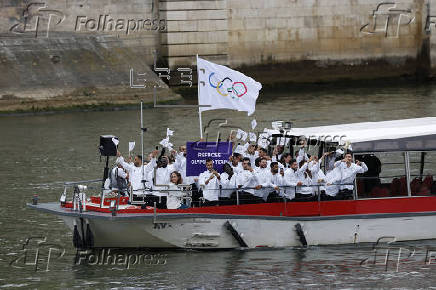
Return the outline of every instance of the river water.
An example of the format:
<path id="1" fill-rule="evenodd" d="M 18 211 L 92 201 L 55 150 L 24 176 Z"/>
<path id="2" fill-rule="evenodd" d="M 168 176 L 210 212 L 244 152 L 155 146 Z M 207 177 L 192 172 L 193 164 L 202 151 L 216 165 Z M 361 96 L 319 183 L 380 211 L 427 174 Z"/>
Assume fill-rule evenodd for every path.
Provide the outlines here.
<path id="1" fill-rule="evenodd" d="M 147 255 L 154 259 L 128 268 L 123 265 L 85 265 L 75 263 L 75 251 L 72 245 L 72 235 L 60 220 L 53 216 L 25 208 L 34 193 L 38 193 L 40 202 L 57 201 L 61 193 L 63 181 L 70 181 L 101 178 L 104 165 L 100 160 L 97 148 L 100 134 L 114 134 L 120 138 L 120 150 L 126 153 L 129 141 L 136 141 L 135 153 L 139 151 L 139 110 L 104 112 L 81 112 L 37 115 L 0 117 L 0 185 L 2 189 L 0 207 L 0 287 L 47 288 L 95 287 L 100 288 L 135 287 L 160 288 L 324 288 L 384 288 L 389 287 L 426 288 L 436 285 L 436 261 L 426 265 L 426 255 L 431 248 L 436 248 L 436 241 L 413 242 L 395 246 L 390 250 L 387 265 L 383 261 L 387 251 L 383 249 L 373 249 L 372 245 L 313 247 L 307 249 L 243 250 L 209 252 L 187 251 L 164 251 L 158 252 L 146 250 L 128 251 L 129 255 Z M 272 120 L 292 120 L 297 127 L 328 124 L 435 116 L 436 107 L 436 84 L 421 85 L 396 85 L 369 87 L 324 88 L 313 90 L 292 91 L 292 88 L 266 91 L 258 102 L 255 115 L 259 129 L 270 126 Z M 199 129 L 197 111 L 191 108 L 149 108 L 144 111 L 144 122 L 148 130 L 145 135 L 145 147 L 148 152 L 166 135 L 166 127 L 176 131 L 170 141 L 177 146 L 188 140 L 198 140 Z M 248 130 L 252 118 L 241 112 L 220 110 L 204 112 L 202 121 L 205 126 L 213 119 L 227 119 L 229 124 Z M 54 251 L 48 264 L 47 243 L 66 252 L 61 258 Z M 37 266 L 33 265 L 38 241 L 46 241 L 41 244 Z M 216 133 L 216 124 L 224 121 L 213 121 L 209 127 L 209 132 Z M 398 246 L 403 249 L 398 263 Z M 29 244 L 25 245 L 27 239 L 32 237 Z M 229 132 L 221 131 L 222 136 Z"/>

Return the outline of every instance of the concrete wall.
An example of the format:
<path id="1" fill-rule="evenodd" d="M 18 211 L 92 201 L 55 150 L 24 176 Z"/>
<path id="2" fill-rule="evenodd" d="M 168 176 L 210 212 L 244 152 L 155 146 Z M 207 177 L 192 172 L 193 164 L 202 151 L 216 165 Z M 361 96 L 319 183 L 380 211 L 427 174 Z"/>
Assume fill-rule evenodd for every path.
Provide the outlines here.
<path id="1" fill-rule="evenodd" d="M 428 69 L 429 63 L 422 54 L 422 49 L 426 35 L 424 29 L 427 13 L 428 0 L 396 0 L 394 5 L 390 4 L 377 6 L 383 1 L 377 0 L 252 0 L 188 1 L 162 0 L 160 7 L 161 17 L 168 18 L 168 28 L 163 37 L 170 65 L 193 64 L 195 51 L 206 58 L 241 69 L 267 82 L 293 81 L 304 82 L 331 80 L 346 78 L 373 78 L 403 75 L 412 75 L 419 71 Z M 389 16 L 389 25 L 384 29 Z M 201 20 L 208 25 L 200 25 Z"/>
<path id="2" fill-rule="evenodd" d="M 159 49 L 160 41 L 159 33 L 166 29 L 166 22 L 159 21 L 159 14 L 156 0 L 129 0 L 125 1 L 101 0 L 46 0 L 42 1 L 4 0 L 0 2 L 0 99 L 0 111 L 15 98 L 47 99 L 59 96 L 68 97 L 78 97 L 82 96 L 106 103 L 122 99 L 130 99 L 136 102 L 145 96 L 151 100 L 152 87 L 157 84 L 161 86 L 160 92 L 164 95 L 174 95 L 149 67 L 153 64 L 153 51 Z M 143 89 L 130 89 L 130 68 L 134 69 L 135 79 L 147 87 Z"/>
<path id="3" fill-rule="evenodd" d="M 428 32 L 430 35 L 430 51 L 431 61 L 432 75 L 436 75 L 436 3 L 433 4 L 429 2 L 428 5 L 429 14 L 432 18 L 429 18 L 428 27 Z M 432 23 L 429 22 L 431 21 Z"/>
<path id="4" fill-rule="evenodd" d="M 186 64 L 195 65 L 195 55 L 198 54 L 213 61 L 221 63 L 227 63 L 229 51 L 229 34 L 228 30 L 229 24 L 229 9 L 227 0 L 209 0 L 187 1 L 161 0 L 159 4 L 161 18 L 167 19 L 167 30 L 161 33 L 162 55 L 166 57 L 170 66 L 173 67 Z"/>
<path id="5" fill-rule="evenodd" d="M 152 87 L 157 84 L 161 86 L 160 93 L 171 98 L 172 93 L 153 71 L 153 51 L 157 50 L 161 58 L 160 67 L 167 65 L 172 69 L 189 66 L 194 69 L 196 54 L 215 62 L 237 68 L 264 83 L 285 82 L 317 82 L 347 79 L 367 79 L 408 75 L 425 77 L 436 70 L 436 37 L 431 37 L 436 31 L 436 5 L 428 0 L 391 0 L 396 3 L 381 5 L 381 0 L 129 0 L 122 1 L 108 0 L 2 0 L 0 4 L 0 107 L 17 98 L 43 99 L 63 96 L 69 98 L 99 98 L 111 102 L 123 97 L 135 100 L 151 95 Z M 146 89 L 129 89 L 129 71 L 132 67 L 135 72 L 135 79 L 146 79 Z M 434 15 L 432 24 L 426 29 L 427 15 Z M 171 84 L 181 84 L 172 75 Z M 384 27 L 389 16 L 389 26 Z"/>

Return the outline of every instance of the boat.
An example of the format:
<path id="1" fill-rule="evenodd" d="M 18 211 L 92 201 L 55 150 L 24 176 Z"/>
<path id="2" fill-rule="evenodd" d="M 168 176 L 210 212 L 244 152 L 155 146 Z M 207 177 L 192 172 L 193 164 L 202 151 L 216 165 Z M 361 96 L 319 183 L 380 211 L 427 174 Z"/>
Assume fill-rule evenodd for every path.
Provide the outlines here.
<path id="1" fill-rule="evenodd" d="M 83 182 L 67 184 L 59 202 L 41 203 L 35 202 L 28 204 L 29 208 L 55 215 L 63 220 L 72 232 L 75 245 L 82 248 L 162 248 L 207 249 L 262 248 L 298 247 L 302 246 L 374 243 L 385 237 L 390 237 L 396 241 L 436 239 L 436 193 L 433 175 L 436 164 L 436 117 L 375 122 L 367 122 L 293 129 L 291 124 L 283 123 L 265 131 L 271 146 L 283 140 L 290 147 L 299 145 L 298 140 L 304 139 L 311 152 L 320 156 L 332 148 L 352 149 L 353 158 L 376 161 L 367 165 L 379 167 L 368 174 L 355 178 L 352 200 L 321 200 L 302 202 L 283 201 L 268 203 L 194 207 L 172 210 L 168 209 L 146 208 L 118 196 L 109 197 L 96 191 L 95 196 L 86 190 Z M 67 197 L 67 188 L 74 188 L 75 194 Z"/>

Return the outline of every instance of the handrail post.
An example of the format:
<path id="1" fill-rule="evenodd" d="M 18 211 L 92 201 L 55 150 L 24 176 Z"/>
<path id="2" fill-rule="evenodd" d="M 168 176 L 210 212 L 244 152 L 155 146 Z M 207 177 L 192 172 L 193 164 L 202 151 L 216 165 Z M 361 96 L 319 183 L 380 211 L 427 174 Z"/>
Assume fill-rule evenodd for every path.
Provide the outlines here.
<path id="1" fill-rule="evenodd" d="M 104 202 L 104 190 L 105 190 L 103 186 L 102 189 L 100 198 L 101 198 L 100 204 L 100 208 L 103 208 Z"/>
<path id="2" fill-rule="evenodd" d="M 156 223 L 157 210 L 156 207 L 156 202 L 154 202 L 154 210 L 153 219 L 153 223 Z"/>
<path id="3" fill-rule="evenodd" d="M 405 172 L 406 174 L 407 192 L 409 197 L 411 197 L 411 188 L 410 184 L 411 182 L 410 171 L 410 167 L 409 152 L 405 151 L 407 152 L 404 152 Z"/>
<path id="4" fill-rule="evenodd" d="M 239 205 L 239 192 L 237 189 L 236 192 L 237 205 Z"/>
<path id="5" fill-rule="evenodd" d="M 318 183 L 317 187 L 318 195 L 318 202 L 322 201 L 321 200 L 321 197 L 320 186 Z"/>

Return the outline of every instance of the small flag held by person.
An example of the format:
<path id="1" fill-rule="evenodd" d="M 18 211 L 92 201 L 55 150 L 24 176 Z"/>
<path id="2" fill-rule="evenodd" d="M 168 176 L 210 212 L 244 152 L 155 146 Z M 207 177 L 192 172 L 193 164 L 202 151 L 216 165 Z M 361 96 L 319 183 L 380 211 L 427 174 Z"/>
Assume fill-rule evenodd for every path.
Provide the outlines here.
<path id="1" fill-rule="evenodd" d="M 251 122 L 251 126 L 253 130 L 255 129 L 257 125 L 257 122 L 254 118 Z"/>
<path id="2" fill-rule="evenodd" d="M 135 146 L 135 142 L 129 142 L 129 152 L 132 152 Z"/>

